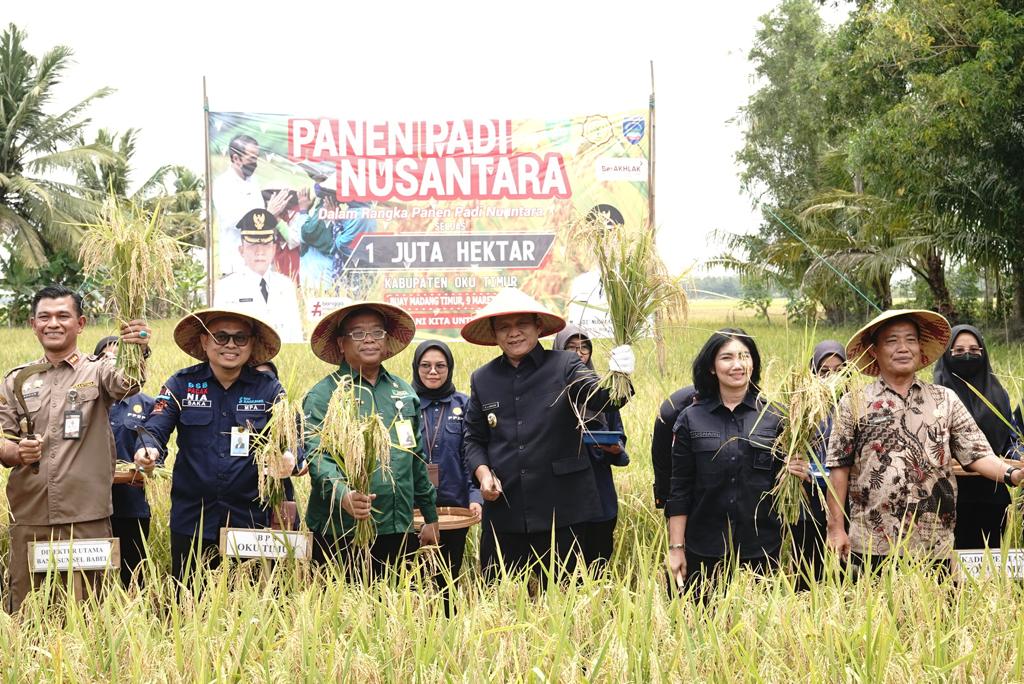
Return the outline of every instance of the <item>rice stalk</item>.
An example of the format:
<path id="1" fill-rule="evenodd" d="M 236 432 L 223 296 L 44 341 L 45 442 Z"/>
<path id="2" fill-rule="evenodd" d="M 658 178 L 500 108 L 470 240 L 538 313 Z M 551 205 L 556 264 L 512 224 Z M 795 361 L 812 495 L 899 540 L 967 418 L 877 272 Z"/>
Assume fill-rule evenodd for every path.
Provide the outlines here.
<path id="1" fill-rule="evenodd" d="M 301 451 L 305 424 L 305 420 L 300 401 L 283 393 L 272 406 L 267 424 L 262 432 L 254 436 L 254 457 L 258 474 L 258 489 L 260 500 L 270 508 L 275 510 L 284 500 L 283 480 L 274 476 L 282 467 L 290 454 L 294 459 Z"/>
<path id="2" fill-rule="evenodd" d="M 341 379 L 328 402 L 319 432 L 321 452 L 330 456 L 345 475 L 348 487 L 354 491 L 367 495 L 371 493 L 374 473 L 380 470 L 385 477 L 390 477 L 390 459 L 391 445 L 389 433 L 374 405 L 372 394 L 368 389 L 353 381 L 352 375 L 344 375 Z M 353 543 L 359 548 L 369 548 L 376 536 L 376 524 L 372 515 L 368 519 L 355 521 Z M 360 411 L 364 401 L 370 401 L 369 411 Z M 370 397 L 365 400 L 359 397 L 363 391 Z"/>
<path id="3" fill-rule="evenodd" d="M 820 377 L 807 366 L 792 366 L 772 395 L 777 399 L 764 409 L 782 412 L 781 432 L 774 447 L 784 460 L 787 467 L 779 471 L 775 484 L 769 494 L 772 498 L 773 507 L 786 527 L 799 522 L 802 511 L 809 508 L 809 499 L 802 480 L 788 473 L 788 465 L 795 460 L 812 464 L 820 473 L 825 471 L 819 455 L 824 451 L 823 437 L 827 423 L 831 420 L 845 391 L 854 366 L 848 365 L 826 377 Z M 820 488 L 811 487 L 816 496 L 821 494 Z"/>
<path id="4" fill-rule="evenodd" d="M 688 303 L 681 277 L 671 277 L 657 251 L 654 232 L 649 226 L 634 226 L 618 225 L 610 227 L 605 216 L 589 215 L 577 223 L 575 231 L 586 249 L 596 257 L 615 345 L 632 345 L 652 333 L 652 321 L 657 320 L 659 328 L 685 321 Z M 629 397 L 632 392 L 630 377 L 624 373 L 612 371 L 602 377 L 601 386 L 609 389 L 611 401 L 617 403 Z"/>
<path id="5" fill-rule="evenodd" d="M 109 289 L 104 293 L 109 312 L 120 327 L 132 320 L 147 318 L 149 302 L 168 294 L 174 287 L 174 262 L 183 255 L 179 242 L 165 233 L 162 228 L 163 213 L 159 206 L 150 212 L 138 205 L 111 195 L 104 201 L 98 223 L 82 224 L 86 231 L 80 253 L 85 273 L 91 276 L 108 275 Z M 144 380 L 143 350 L 138 344 L 122 344 L 117 346 L 116 367 L 141 385 Z"/>

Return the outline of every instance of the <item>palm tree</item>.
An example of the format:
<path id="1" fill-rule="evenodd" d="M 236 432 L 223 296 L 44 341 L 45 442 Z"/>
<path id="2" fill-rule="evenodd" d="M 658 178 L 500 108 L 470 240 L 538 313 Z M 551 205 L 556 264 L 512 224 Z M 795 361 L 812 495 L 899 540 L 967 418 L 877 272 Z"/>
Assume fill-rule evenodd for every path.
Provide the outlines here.
<path id="1" fill-rule="evenodd" d="M 114 155 L 104 145 L 81 145 L 82 132 L 90 121 L 82 115 L 92 102 L 109 94 L 112 89 L 102 88 L 61 113 L 51 114 L 45 111 L 73 53 L 66 46 L 57 46 L 37 58 L 24 49 L 26 34 L 11 23 L 0 37 L 0 240 L 26 267 L 39 268 L 55 251 L 72 249 L 81 234 L 79 226 L 94 215 L 97 205 L 73 183 L 55 179 L 54 174 L 74 170 L 77 165 L 88 160 L 112 160 Z"/>

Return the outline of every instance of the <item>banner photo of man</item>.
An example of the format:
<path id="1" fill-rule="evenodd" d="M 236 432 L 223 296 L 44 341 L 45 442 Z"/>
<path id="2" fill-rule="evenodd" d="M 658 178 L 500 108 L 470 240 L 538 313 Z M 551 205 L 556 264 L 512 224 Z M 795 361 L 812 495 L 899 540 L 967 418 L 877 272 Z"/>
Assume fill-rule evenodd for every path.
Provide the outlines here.
<path id="1" fill-rule="evenodd" d="M 649 217 L 650 120 L 646 109 L 623 113 L 590 115 L 554 121 L 499 119 L 368 121 L 229 112 L 209 113 L 209 143 L 214 299 L 246 299 L 270 309 L 263 315 L 281 322 L 282 331 L 302 329 L 305 338 L 322 316 L 352 301 L 372 299 L 402 307 L 415 317 L 417 329 L 425 335 L 456 338 L 460 327 L 504 286 L 518 287 L 558 311 L 568 311 L 570 319 L 596 337 L 604 336 L 593 257 L 572 240 L 572 229 L 583 219 L 599 216 L 612 230 L 619 224 L 647 225 Z M 258 239 L 249 225 L 255 215 L 260 222 Z M 262 281 L 288 293 L 275 296 Z M 281 284 L 281 278 L 290 279 L 296 294 Z M 295 333 L 285 339 L 300 342 Z"/>

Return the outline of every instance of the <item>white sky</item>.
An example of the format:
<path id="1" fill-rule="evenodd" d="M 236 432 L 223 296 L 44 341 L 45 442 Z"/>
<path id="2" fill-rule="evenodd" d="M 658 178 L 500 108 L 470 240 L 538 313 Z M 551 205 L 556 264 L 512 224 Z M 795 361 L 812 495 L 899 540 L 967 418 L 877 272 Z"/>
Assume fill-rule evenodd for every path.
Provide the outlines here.
<path id="1" fill-rule="evenodd" d="M 635 0 L 627 2 L 449 2 L 243 3 L 183 0 L 175 3 L 111 2 L 7 2 L 3 18 L 28 31 L 28 48 L 36 55 L 59 43 L 74 48 L 76 63 L 58 89 L 58 107 L 78 100 L 103 85 L 118 89 L 89 110 L 96 127 L 142 129 L 136 158 L 137 182 L 166 162 L 203 170 L 202 77 L 206 76 L 211 110 L 396 119 L 431 116 L 549 118 L 645 107 L 650 90 L 649 60 L 654 60 L 656 87 L 656 216 L 662 253 L 674 272 L 719 253 L 711 238 L 712 230 L 750 231 L 758 224 L 749 198 L 740 194 L 734 155 L 741 143 L 740 127 L 729 122 L 754 88 L 746 58 L 759 17 L 776 6 L 773 0 L 683 2 Z"/>

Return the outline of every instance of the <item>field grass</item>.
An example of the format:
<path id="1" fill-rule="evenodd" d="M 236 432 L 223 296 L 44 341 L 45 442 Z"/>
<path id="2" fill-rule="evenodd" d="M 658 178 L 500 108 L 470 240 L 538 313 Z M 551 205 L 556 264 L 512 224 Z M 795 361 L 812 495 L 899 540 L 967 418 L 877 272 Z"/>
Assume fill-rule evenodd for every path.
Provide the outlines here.
<path id="1" fill-rule="evenodd" d="M 148 490 L 153 513 L 147 590 L 125 594 L 114 586 L 102 604 L 47 605 L 43 593 L 31 597 L 21 617 L 0 616 L 0 678 L 7 682 L 36 681 L 557 681 L 1024 681 L 1022 586 L 999 576 L 956 584 L 939 580 L 923 569 L 900 564 L 874 582 L 841 576 L 838 572 L 806 592 L 794 591 L 792 579 L 783 573 L 763 580 L 741 572 L 705 605 L 667 598 L 663 584 L 664 522 L 651 497 L 650 430 L 660 402 L 671 392 L 690 381 L 689 364 L 698 347 L 724 319 L 695 306 L 691 322 L 668 335 L 669 365 L 662 371 L 656 367 L 652 343 L 638 348 L 637 395 L 623 411 L 632 463 L 616 472 L 620 501 L 617 548 L 608 573 L 531 597 L 525 582 L 513 579 L 485 587 L 473 572 L 460 583 L 457 615 L 446 619 L 440 597 L 413 572 L 401 572 L 389 583 L 363 588 L 306 568 L 276 567 L 268 578 L 253 581 L 251 573 L 227 568 L 207 574 L 202 594 L 176 601 L 169 579 L 168 482 L 158 481 Z M 768 389 L 794 364 L 803 364 L 810 341 L 832 336 L 845 341 L 851 330 L 813 331 L 739 318 L 735 322 L 755 335 L 765 361 Z M 303 346 L 287 347 L 277 360 L 284 384 L 302 393 L 330 370 Z M 172 345 L 172 322 L 157 322 L 147 392 L 155 394 L 164 378 L 192 361 Z M 27 329 L 0 331 L 0 366 L 8 368 L 40 355 L 38 345 Z M 990 351 L 1016 405 L 1019 400 L 1024 357 L 1019 346 L 992 345 Z M 467 389 L 469 371 L 495 355 L 492 349 L 456 346 L 456 386 Z M 386 364 L 390 370 L 409 377 L 411 349 Z M 87 352 L 109 330 L 99 326 L 88 328 L 80 347 Z M 6 563 L 6 523 L 0 523 L 0 537 Z M 296 485 L 301 506 L 309 482 Z"/>

